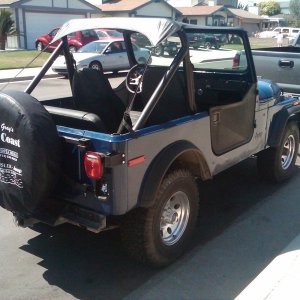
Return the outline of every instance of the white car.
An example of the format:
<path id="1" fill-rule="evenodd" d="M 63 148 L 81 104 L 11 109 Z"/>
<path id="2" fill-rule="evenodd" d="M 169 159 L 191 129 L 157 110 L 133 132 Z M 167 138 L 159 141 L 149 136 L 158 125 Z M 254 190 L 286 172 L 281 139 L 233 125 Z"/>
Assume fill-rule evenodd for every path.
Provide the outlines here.
<path id="1" fill-rule="evenodd" d="M 73 54 L 77 69 L 90 68 L 106 71 L 112 71 L 125 70 L 130 68 L 124 41 L 122 40 L 118 40 L 102 41 L 100 40 L 91 42 L 80 48 L 77 52 Z M 150 50 L 144 48 L 140 48 L 133 44 L 133 48 L 136 60 L 140 64 L 151 63 Z M 64 56 L 59 56 L 55 61 L 52 66 L 53 71 L 59 74 L 66 75 L 67 73 L 67 67 L 65 61 Z"/>

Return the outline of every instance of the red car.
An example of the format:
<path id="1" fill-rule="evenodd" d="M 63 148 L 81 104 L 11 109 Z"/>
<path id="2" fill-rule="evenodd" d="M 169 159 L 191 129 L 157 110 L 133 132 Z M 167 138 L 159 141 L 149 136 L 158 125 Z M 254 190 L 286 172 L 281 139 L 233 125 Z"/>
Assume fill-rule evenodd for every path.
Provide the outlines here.
<path id="1" fill-rule="evenodd" d="M 100 40 L 118 40 L 123 39 L 123 34 L 120 32 L 115 30 L 109 29 L 95 29 L 96 32 L 98 36 L 99 41 Z"/>
<path id="2" fill-rule="evenodd" d="M 120 32 L 116 30 L 108 29 L 95 29 L 96 32 L 98 36 L 99 41 L 100 40 L 119 40 L 123 39 L 123 34 Z M 135 38 L 131 38 L 132 43 L 133 42 L 136 42 L 136 40 Z"/>
<path id="3" fill-rule="evenodd" d="M 67 36 L 70 52 L 75 52 L 81 47 L 86 44 L 99 39 L 98 36 L 94 30 L 84 30 L 80 31 L 74 32 Z M 44 34 L 38 37 L 35 41 L 35 43 L 36 49 L 40 51 L 44 49 L 52 40 L 56 34 L 59 29 L 60 28 L 55 28 L 48 34 Z M 56 48 L 60 42 L 60 40 L 59 40 L 49 45 L 48 50 L 52 51 L 52 50 Z"/>

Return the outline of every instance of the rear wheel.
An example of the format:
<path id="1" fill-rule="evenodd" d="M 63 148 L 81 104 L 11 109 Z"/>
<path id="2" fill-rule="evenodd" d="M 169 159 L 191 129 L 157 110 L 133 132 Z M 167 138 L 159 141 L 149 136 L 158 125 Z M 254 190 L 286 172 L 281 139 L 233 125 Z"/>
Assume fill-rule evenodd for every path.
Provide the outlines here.
<path id="1" fill-rule="evenodd" d="M 72 54 L 73 53 L 77 52 L 77 48 L 75 46 L 71 45 L 69 46 L 69 50 Z"/>
<path id="2" fill-rule="evenodd" d="M 285 180 L 291 177 L 294 169 L 299 147 L 299 128 L 295 122 L 291 122 L 287 124 L 285 131 L 283 135 L 280 143 L 277 147 L 273 147 L 263 151 L 259 153 L 257 161 L 259 174 L 263 176 L 262 177 L 278 182 Z"/>
<path id="3" fill-rule="evenodd" d="M 191 235 L 196 223 L 198 208 L 198 189 L 194 178 L 188 170 L 182 169 L 172 171 L 165 177 L 159 189 L 153 206 L 149 208 L 138 208 L 128 214 L 122 227 L 121 227 L 123 242 L 127 252 L 137 260 L 159 267 L 167 265 L 181 255 L 187 246 Z"/>
<path id="4" fill-rule="evenodd" d="M 164 49 L 162 45 L 157 46 L 154 50 L 154 55 L 158 56 L 162 56 L 164 53 Z"/>
<path id="5" fill-rule="evenodd" d="M 90 63 L 89 68 L 94 69 L 98 71 L 103 72 L 103 68 L 100 62 L 96 61 L 94 61 Z"/>
<path id="6" fill-rule="evenodd" d="M 146 58 L 142 57 L 141 57 L 137 59 L 138 64 L 146 64 L 147 62 Z"/>

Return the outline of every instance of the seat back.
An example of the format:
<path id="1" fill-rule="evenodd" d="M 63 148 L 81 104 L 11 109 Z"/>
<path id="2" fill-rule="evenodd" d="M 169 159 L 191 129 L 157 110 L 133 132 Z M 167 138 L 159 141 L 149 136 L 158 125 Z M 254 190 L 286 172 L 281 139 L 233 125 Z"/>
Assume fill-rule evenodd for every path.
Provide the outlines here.
<path id="1" fill-rule="evenodd" d="M 166 89 L 163 94 L 161 98 L 153 110 L 146 124 L 148 125 L 158 124 L 187 115 L 190 113 L 186 99 L 184 77 L 182 72 L 177 71 Z M 145 106 L 149 100 L 155 89 L 167 70 L 167 67 L 150 67 L 144 75 L 142 96 L 141 94 L 143 105 Z"/>
<path id="2" fill-rule="evenodd" d="M 101 71 L 90 69 L 83 69 L 74 73 L 72 85 L 75 105 L 77 110 L 83 111 L 95 114 L 99 117 L 107 130 L 108 133 L 112 133 L 116 132 L 121 122 L 125 110 L 125 106 L 122 101 L 114 92 L 108 80 Z"/>

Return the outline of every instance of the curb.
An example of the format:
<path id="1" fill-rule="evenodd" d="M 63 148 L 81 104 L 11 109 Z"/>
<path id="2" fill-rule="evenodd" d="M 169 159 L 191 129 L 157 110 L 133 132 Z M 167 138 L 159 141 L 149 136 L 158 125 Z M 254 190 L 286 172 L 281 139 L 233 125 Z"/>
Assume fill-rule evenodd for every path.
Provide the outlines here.
<path id="1" fill-rule="evenodd" d="M 7 78 L 0 78 L 0 83 L 8 83 L 22 81 L 31 80 L 36 76 L 25 76 L 21 77 Z M 45 75 L 44 75 L 43 79 L 48 78 L 57 78 L 62 77 L 58 74 L 47 74 Z"/>

